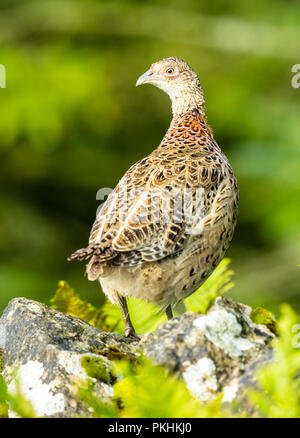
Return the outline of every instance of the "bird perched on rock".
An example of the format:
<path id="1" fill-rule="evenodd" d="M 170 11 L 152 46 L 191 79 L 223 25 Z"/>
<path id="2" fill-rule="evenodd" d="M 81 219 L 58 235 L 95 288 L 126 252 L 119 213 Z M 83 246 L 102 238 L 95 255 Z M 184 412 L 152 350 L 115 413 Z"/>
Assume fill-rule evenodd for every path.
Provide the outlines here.
<path id="1" fill-rule="evenodd" d="M 151 154 L 134 164 L 125 174 L 100 210 L 92 228 L 88 246 L 75 252 L 68 259 L 90 260 L 86 269 L 89 280 L 99 280 L 104 292 L 113 303 L 120 305 L 125 325 L 125 336 L 136 336 L 128 311 L 126 297 L 133 297 L 156 303 L 165 310 L 168 318 L 172 318 L 172 306 L 195 291 L 210 275 L 221 260 L 231 241 L 236 223 L 238 196 L 237 182 L 230 163 L 217 144 L 206 120 L 203 92 L 197 75 L 187 63 L 175 56 L 155 62 L 138 80 L 136 85 L 152 84 L 160 88 L 171 97 L 173 116 L 170 126 L 160 144 Z"/>

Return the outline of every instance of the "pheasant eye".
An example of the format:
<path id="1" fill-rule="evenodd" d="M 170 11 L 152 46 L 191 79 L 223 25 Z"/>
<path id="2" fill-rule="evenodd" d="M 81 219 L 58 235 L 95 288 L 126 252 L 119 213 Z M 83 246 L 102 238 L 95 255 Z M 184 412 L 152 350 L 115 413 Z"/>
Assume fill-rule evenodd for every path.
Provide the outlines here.
<path id="1" fill-rule="evenodd" d="M 175 71 L 174 70 L 173 68 L 169 68 L 165 71 L 169 74 L 171 74 Z"/>

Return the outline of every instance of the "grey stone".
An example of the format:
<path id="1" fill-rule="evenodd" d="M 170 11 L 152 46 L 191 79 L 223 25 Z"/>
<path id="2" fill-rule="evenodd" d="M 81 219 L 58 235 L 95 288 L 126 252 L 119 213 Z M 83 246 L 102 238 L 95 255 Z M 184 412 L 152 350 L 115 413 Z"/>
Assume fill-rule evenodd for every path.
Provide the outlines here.
<path id="1" fill-rule="evenodd" d="M 116 379 L 111 372 L 111 358 L 118 357 L 134 360 L 141 351 L 156 363 L 183 379 L 192 394 L 201 401 L 212 400 L 220 391 L 224 392 L 224 405 L 230 405 L 235 400 L 239 400 L 243 410 L 249 410 L 243 399 L 244 388 L 255 385 L 254 371 L 271 359 L 271 350 L 270 343 L 274 337 L 273 333 L 263 325 L 256 325 L 248 318 L 252 308 L 220 296 L 207 314 L 186 313 L 164 323 L 155 332 L 145 335 L 140 342 L 132 338 L 127 338 L 118 334 L 101 331 L 79 319 L 59 312 L 37 302 L 23 298 L 13 299 L 8 305 L 0 319 L 0 348 L 2 352 L 3 368 L 2 373 L 10 391 L 14 392 L 17 383 L 22 393 L 32 404 L 38 416 L 45 417 L 88 417 L 93 415 L 87 406 L 79 401 L 74 390 L 82 380 L 93 382 L 95 395 L 104 401 L 110 401 L 113 395 L 113 385 Z M 97 361 L 97 373 L 87 373 L 86 363 Z M 10 416 L 16 415 L 10 411 Z"/>
<path id="2" fill-rule="evenodd" d="M 194 313 L 187 313 L 173 319 L 162 325 L 153 333 L 148 334 L 140 343 L 146 355 L 153 359 L 156 363 L 163 366 L 172 372 L 183 378 L 188 388 L 195 397 L 202 401 L 213 399 L 220 392 L 225 390 L 224 399 L 233 401 L 246 385 L 246 379 L 241 379 L 247 370 L 251 369 L 251 363 L 265 363 L 262 359 L 269 355 L 271 349 L 270 344 L 275 336 L 266 326 L 254 324 L 249 317 L 252 308 L 220 296 L 205 316 Z M 252 375 L 254 380 L 254 367 Z"/>
<path id="3" fill-rule="evenodd" d="M 85 405 L 79 402 L 75 394 L 76 386 L 85 381 L 93 381 L 95 394 L 104 401 L 110 401 L 113 391 L 112 386 L 113 378 L 110 374 L 110 357 L 117 356 L 121 357 L 134 358 L 135 354 L 137 341 L 132 340 L 118 334 L 101 331 L 81 320 L 54 310 L 40 303 L 22 298 L 16 298 L 11 301 L 4 311 L 0 320 L 0 348 L 2 352 L 3 369 L 2 373 L 10 391 L 14 392 L 17 381 L 23 396 L 30 400 L 37 415 L 43 417 L 72 417 L 81 416 L 88 417 L 92 414 Z M 92 361 L 97 359 L 102 361 L 103 375 L 101 379 L 88 376 L 82 361 Z M 10 416 L 14 416 L 14 412 L 10 412 Z"/>

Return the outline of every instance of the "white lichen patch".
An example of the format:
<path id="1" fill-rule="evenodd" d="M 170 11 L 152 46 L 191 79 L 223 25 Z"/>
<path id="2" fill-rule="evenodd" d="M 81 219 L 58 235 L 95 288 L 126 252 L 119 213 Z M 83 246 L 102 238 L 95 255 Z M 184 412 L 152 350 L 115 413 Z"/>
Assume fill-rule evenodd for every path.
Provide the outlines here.
<path id="1" fill-rule="evenodd" d="M 8 392 L 12 394 L 16 394 L 18 388 L 23 396 L 30 401 L 37 416 L 52 415 L 56 413 L 63 412 L 65 407 L 64 396 L 62 393 L 53 393 L 52 388 L 53 382 L 47 383 L 43 383 L 42 376 L 44 372 L 44 367 L 42 362 L 29 360 L 26 364 L 21 365 L 18 370 L 16 377 L 12 380 L 8 386 Z M 13 412 L 11 412 L 11 417 L 14 417 Z"/>
<path id="2" fill-rule="evenodd" d="M 109 398 L 112 398 L 114 394 L 114 390 L 112 386 L 107 384 L 103 382 L 101 382 L 101 386 L 104 390 L 106 394 Z"/>
<path id="3" fill-rule="evenodd" d="M 223 388 L 223 395 L 222 402 L 232 402 L 235 398 L 237 394 L 238 388 L 238 384 L 237 383 L 229 385 Z"/>
<path id="4" fill-rule="evenodd" d="M 59 351 L 58 356 L 58 361 L 59 365 L 63 367 L 68 374 L 73 375 L 81 379 L 87 379 L 88 377 L 86 372 L 82 366 L 81 367 L 81 363 L 82 355 L 81 354 L 69 351 Z"/>
<path id="5" fill-rule="evenodd" d="M 28 311 L 30 311 L 34 314 L 35 313 L 41 313 L 41 308 L 40 304 L 33 301 L 27 301 L 26 306 Z"/>
<path id="6" fill-rule="evenodd" d="M 198 399 L 202 401 L 206 401 L 214 398 L 217 390 L 217 380 L 215 372 L 216 368 L 214 362 L 209 358 L 200 358 L 195 364 L 188 366 L 182 375 L 187 387 L 192 394 Z"/>
<path id="7" fill-rule="evenodd" d="M 231 357 L 235 356 L 239 356 L 243 354 L 243 351 L 248 350 L 255 345 L 247 339 L 240 336 L 242 328 L 233 314 L 223 309 L 217 309 L 205 316 L 202 316 L 196 319 L 193 324 L 199 329 L 205 332 L 205 336 L 218 347 L 224 350 L 225 353 Z"/>
<path id="8" fill-rule="evenodd" d="M 6 329 L 4 325 L 0 323 L 0 348 L 5 348 L 6 344 Z"/>

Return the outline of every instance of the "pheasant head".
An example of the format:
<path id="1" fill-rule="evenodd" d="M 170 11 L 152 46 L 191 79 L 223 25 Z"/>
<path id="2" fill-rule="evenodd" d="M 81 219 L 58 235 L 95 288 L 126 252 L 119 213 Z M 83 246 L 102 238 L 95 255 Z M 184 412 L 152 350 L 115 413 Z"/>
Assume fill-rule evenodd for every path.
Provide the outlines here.
<path id="1" fill-rule="evenodd" d="M 138 78 L 136 85 L 137 86 L 144 84 L 152 84 L 163 90 L 165 92 L 170 96 L 172 103 L 172 108 L 174 117 L 184 114 L 190 111 L 196 110 L 204 115 L 204 98 L 202 89 L 197 75 L 189 65 L 184 61 L 175 57 L 169 57 L 161 60 L 151 65 L 151 66 L 143 75 Z"/>

